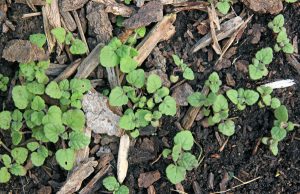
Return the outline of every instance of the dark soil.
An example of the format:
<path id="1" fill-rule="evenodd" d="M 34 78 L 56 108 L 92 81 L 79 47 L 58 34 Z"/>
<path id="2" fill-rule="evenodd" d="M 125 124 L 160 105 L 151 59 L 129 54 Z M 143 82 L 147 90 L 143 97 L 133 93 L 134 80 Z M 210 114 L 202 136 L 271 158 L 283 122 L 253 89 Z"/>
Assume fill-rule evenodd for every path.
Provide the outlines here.
<path id="1" fill-rule="evenodd" d="M 225 185 L 227 189 L 241 183 L 236 177 L 245 182 L 261 176 L 261 178 L 253 182 L 240 187 L 230 192 L 239 193 L 296 193 L 300 191 L 300 132 L 299 127 L 288 135 L 279 145 L 280 152 L 278 156 L 274 157 L 265 145 L 259 145 L 257 152 L 253 153 L 259 139 L 270 134 L 270 130 L 273 124 L 274 117 L 272 111 L 266 108 L 262 109 L 257 106 L 247 107 L 245 111 L 240 111 L 232 109 L 230 117 L 236 117 L 236 134 L 229 139 L 223 151 L 219 152 L 220 146 L 216 137 L 216 127 L 206 128 L 202 127 L 201 122 L 195 122 L 191 130 L 203 150 L 204 159 L 198 169 L 188 173 L 186 179 L 182 184 L 187 193 L 194 193 L 193 184 L 199 184 L 202 193 L 216 192 L 222 190 L 220 184 Z M 129 169 L 125 184 L 130 187 L 131 193 L 147 193 L 146 189 L 138 188 L 137 181 L 140 173 L 159 170 L 162 178 L 153 184 L 157 193 L 172 193 L 174 186 L 166 179 L 165 168 L 171 161 L 162 158 L 155 162 L 167 144 L 172 145 L 174 135 L 180 130 L 173 123 L 182 118 L 187 108 L 181 107 L 179 118 L 164 118 L 162 127 L 157 130 L 157 136 L 143 136 L 137 140 L 129 155 Z M 206 79 L 212 71 L 218 56 L 214 54 L 213 60 L 208 61 L 208 53 L 213 51 L 210 47 L 192 54 L 188 51 L 201 36 L 197 33 L 197 29 L 193 24 L 199 20 L 205 19 L 207 14 L 196 11 L 182 12 L 177 15 L 175 36 L 170 40 L 159 44 L 158 47 L 167 59 L 168 72 L 173 69 L 171 54 L 176 53 L 197 72 L 197 79 L 188 83 L 196 90 L 201 90 Z M 248 74 L 237 70 L 235 64 L 217 72 L 226 86 L 226 74 L 230 74 L 237 84 L 233 87 L 255 88 L 259 85 L 281 79 L 292 79 L 296 80 L 296 85 L 285 89 L 275 90 L 274 94 L 286 105 L 289 111 L 290 120 L 295 123 L 300 124 L 300 76 L 292 66 L 287 62 L 284 54 L 278 53 L 269 67 L 269 76 L 258 82 L 251 81 Z M 237 47 L 237 53 L 230 58 L 231 62 L 241 60 L 251 61 L 251 59 L 260 48 L 274 46 L 275 40 L 272 33 L 267 27 L 267 23 L 274 17 L 270 15 L 260 15 L 246 10 L 248 16 L 255 14 L 240 40 L 232 46 Z M 45 167 L 33 170 L 25 177 L 12 179 L 10 184 L 0 185 L 0 193 L 35 193 L 44 186 L 51 185 L 54 193 L 66 178 L 67 173 L 58 169 L 53 160 L 49 160 Z M 16 31 L 0 35 L 0 52 L 1 56 L 6 42 L 12 39 L 28 39 L 29 35 L 43 31 L 42 17 L 35 17 L 24 20 L 20 19 L 23 13 L 32 12 L 27 6 L 13 3 L 8 12 L 8 18 L 16 27 Z M 283 13 L 286 20 L 285 26 L 290 38 L 300 35 L 300 11 L 299 6 L 287 5 Z M 252 44 L 248 32 L 256 23 L 265 28 L 258 44 Z M 0 73 L 13 77 L 17 69 L 17 64 L 8 63 L 3 59 L 0 59 Z M 109 146 L 116 158 L 118 145 L 110 142 Z M 244 9 L 243 4 L 234 5 L 237 15 Z M 7 99 L 7 93 L 0 93 L 0 105 Z M 193 154 L 200 155 L 199 147 L 194 146 Z M 116 172 L 116 161 L 112 162 L 114 175 Z M 194 39 L 188 35 L 187 29 L 193 34 Z M 227 139 L 220 135 L 223 142 Z M 102 193 L 103 187 L 96 193 Z M 298 46 L 300 49 L 300 43 L 298 39 Z M 203 72 L 199 71 L 200 65 Z"/>

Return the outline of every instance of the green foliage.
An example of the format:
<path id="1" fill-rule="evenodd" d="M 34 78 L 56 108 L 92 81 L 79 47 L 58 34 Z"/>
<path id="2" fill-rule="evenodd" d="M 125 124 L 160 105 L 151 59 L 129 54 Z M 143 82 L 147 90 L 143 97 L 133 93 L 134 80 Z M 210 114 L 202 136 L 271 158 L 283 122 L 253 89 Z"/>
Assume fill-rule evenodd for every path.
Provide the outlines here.
<path id="1" fill-rule="evenodd" d="M 249 74 L 251 79 L 253 80 L 257 80 L 262 78 L 262 77 L 267 75 L 268 73 L 267 65 L 268 65 L 272 62 L 273 58 L 273 50 L 269 47 L 262 49 L 256 53 L 255 58 L 252 59 L 252 64 L 249 65 Z"/>
<path id="2" fill-rule="evenodd" d="M 2 129 L 6 130 L 10 128 L 10 124 L 12 119 L 11 117 L 11 113 L 8 111 L 3 111 L 1 112 L 0 113 L 0 129 Z"/>
<path id="3" fill-rule="evenodd" d="M 274 125 L 271 130 L 271 137 L 265 137 L 262 139 L 262 143 L 269 146 L 269 148 L 273 155 L 277 155 L 279 151 L 278 147 L 278 143 L 284 139 L 287 135 L 287 133 L 293 130 L 294 129 L 294 125 L 292 122 L 288 121 L 288 112 L 287 108 L 283 105 L 280 105 L 279 107 L 275 109 L 274 114 L 274 115 L 276 119 L 274 122 Z"/>
<path id="4" fill-rule="evenodd" d="M 283 51 L 284 53 L 291 54 L 294 52 L 294 48 L 292 44 L 291 44 L 289 39 L 288 38 L 286 31 L 280 31 L 277 36 L 276 41 L 277 42 L 274 47 L 275 52 Z"/>
<path id="5" fill-rule="evenodd" d="M 78 55 L 85 54 L 88 50 L 88 48 L 86 44 L 81 40 L 73 37 L 72 33 L 67 33 L 65 29 L 61 27 L 59 27 L 52 29 L 51 32 L 59 43 L 62 44 L 64 43 L 68 45 L 71 45 L 70 50 L 70 52 L 74 55 Z"/>
<path id="6" fill-rule="evenodd" d="M 182 132 L 178 132 L 174 138 L 174 145 L 172 151 L 170 149 L 166 149 L 163 151 L 163 155 L 166 159 L 171 154 L 174 164 L 170 164 L 166 169 L 166 173 L 167 177 L 173 185 L 179 183 L 185 179 L 186 173 L 187 170 L 191 170 L 197 167 L 198 167 L 198 162 L 195 156 L 192 154 L 190 152 L 192 148 L 194 143 L 194 139 L 192 133 L 189 131 L 180 131 Z"/>
<path id="7" fill-rule="evenodd" d="M 280 14 L 275 17 L 274 18 L 272 22 L 271 20 L 268 24 L 268 27 L 273 30 L 274 33 L 278 33 L 282 31 L 285 31 L 284 24 L 285 20 L 284 22 L 284 16 L 281 14 Z"/>
<path id="8" fill-rule="evenodd" d="M 20 76 L 24 77 L 25 81 L 30 82 L 36 79 L 37 82 L 41 84 L 45 84 L 48 83 L 49 80 L 47 76 L 46 75 L 45 70 L 49 67 L 50 61 L 41 61 L 37 63 L 33 62 L 27 63 L 22 63 L 18 66 L 20 66 Z"/>
<path id="9" fill-rule="evenodd" d="M 120 106 L 124 105 L 128 103 L 128 97 L 126 95 L 125 91 L 120 87 L 115 87 L 111 92 L 109 96 L 109 102 L 111 106 Z"/>
<path id="10" fill-rule="evenodd" d="M 293 3 L 298 1 L 296 0 L 285 0 L 285 2 L 289 3 Z"/>
<path id="11" fill-rule="evenodd" d="M 129 194 L 129 190 L 127 186 L 123 185 L 120 184 L 114 176 L 109 176 L 103 179 L 103 186 L 109 191 L 114 193 L 115 194 Z"/>
<path id="12" fill-rule="evenodd" d="M 9 82 L 9 78 L 0 73 L 0 91 L 4 92 L 7 91 L 7 86 Z"/>
<path id="13" fill-rule="evenodd" d="M 220 13 L 221 12 L 223 14 L 227 14 L 229 12 L 230 8 L 230 2 L 232 1 L 228 0 L 220 0 L 216 5 L 216 6 Z"/>
<path id="14" fill-rule="evenodd" d="M 246 107 L 246 105 L 250 106 L 254 104 L 258 101 L 259 97 L 259 94 L 256 92 L 252 90 L 244 90 L 243 88 L 239 88 L 241 89 L 235 90 L 231 89 L 226 92 L 227 97 L 230 99 L 233 104 L 237 105 L 237 108 L 240 110 L 244 110 Z"/>
<path id="15" fill-rule="evenodd" d="M 270 87 L 263 86 L 259 86 L 258 88 L 257 86 L 257 91 L 258 91 L 261 97 L 261 101 L 260 99 L 259 104 L 260 107 L 269 106 L 273 109 L 274 109 L 278 108 L 281 104 L 280 100 L 277 98 L 272 97 L 271 95 L 273 91 L 274 90 Z"/>
<path id="16" fill-rule="evenodd" d="M 149 75 L 147 79 L 147 83 L 146 84 L 148 93 L 155 93 L 160 87 L 161 89 L 162 83 L 162 82 L 159 76 L 155 74 L 150 74 L 152 75 Z"/>
<path id="17" fill-rule="evenodd" d="M 75 161 L 75 153 L 73 149 L 67 148 L 69 149 L 59 149 L 55 154 L 56 161 L 58 162 L 60 166 L 66 170 L 71 170 L 73 167 L 73 165 Z"/>
<path id="18" fill-rule="evenodd" d="M 174 62 L 180 69 L 183 73 L 183 77 L 188 80 L 194 80 L 195 77 L 194 74 L 193 70 L 189 67 L 188 66 L 188 65 L 184 63 L 182 59 L 181 59 L 176 55 L 172 55 Z"/>
<path id="19" fill-rule="evenodd" d="M 216 93 L 218 92 L 220 87 L 222 84 L 221 80 L 220 80 L 219 76 L 216 72 L 212 72 L 214 73 L 211 73 L 208 79 L 207 81 L 206 79 L 205 85 L 210 88 L 211 92 Z"/>
<path id="20" fill-rule="evenodd" d="M 42 48 L 46 42 L 47 40 L 45 35 L 43 34 L 33 34 L 31 35 L 30 35 L 29 39 L 31 43 L 39 47 L 40 48 Z"/>

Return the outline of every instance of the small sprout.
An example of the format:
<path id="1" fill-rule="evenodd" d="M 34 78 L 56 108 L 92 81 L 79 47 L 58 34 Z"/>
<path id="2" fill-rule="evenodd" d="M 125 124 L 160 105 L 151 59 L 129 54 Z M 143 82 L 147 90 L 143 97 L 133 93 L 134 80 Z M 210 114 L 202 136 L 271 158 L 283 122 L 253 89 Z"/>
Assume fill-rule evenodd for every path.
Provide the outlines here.
<path id="1" fill-rule="evenodd" d="M 7 91 L 7 86 L 9 82 L 9 78 L 0 73 L 0 91 L 4 92 Z"/>
<path id="2" fill-rule="evenodd" d="M 267 65 L 268 65 L 272 62 L 273 58 L 273 51 L 271 48 L 267 47 L 262 49 L 256 53 L 255 58 L 252 59 L 252 64 L 249 65 L 249 74 L 251 79 L 253 80 L 257 80 L 262 78 L 262 77 L 267 75 L 268 73 Z"/>
<path id="3" fill-rule="evenodd" d="M 176 55 L 172 55 L 174 61 L 176 65 L 180 68 L 183 73 L 183 77 L 188 80 L 194 80 L 195 77 L 194 74 L 193 70 L 189 67 L 188 66 L 188 65 L 184 63 L 182 59 L 181 59 Z"/>
<path id="4" fill-rule="evenodd" d="M 206 96 L 200 92 L 195 92 L 193 93 L 189 96 L 188 96 L 187 100 L 190 105 L 194 107 L 200 107 L 204 105 L 207 100 Z"/>
<path id="5" fill-rule="evenodd" d="M 12 118 L 11 116 L 11 112 L 7 111 L 4 111 L 0 112 L 0 129 L 2 129 L 6 130 L 10 128 Z"/>
<path id="6" fill-rule="evenodd" d="M 268 23 L 268 27 L 273 30 L 274 33 L 278 33 L 282 31 L 285 31 L 284 24 L 285 20 L 284 22 L 284 16 L 281 14 L 277 15 L 276 17 L 274 17 L 273 21 L 272 21 Z"/>
<path id="7" fill-rule="evenodd" d="M 189 131 L 182 131 L 178 133 L 177 133 L 175 137 L 174 138 L 174 144 L 172 151 L 170 149 L 166 149 L 163 151 L 163 155 L 166 159 L 171 154 L 174 164 L 170 164 L 166 169 L 167 178 L 169 179 L 172 184 L 176 184 L 179 183 L 185 179 L 186 173 L 187 170 L 191 170 L 197 167 L 198 166 L 198 162 L 196 158 L 193 154 L 189 153 L 192 148 L 194 143 L 194 139 L 192 133 Z"/>
<path id="8" fill-rule="evenodd" d="M 170 96 L 166 96 L 162 102 L 159 106 L 159 111 L 163 114 L 171 116 L 174 116 L 176 113 L 176 102 L 174 98 Z"/>
<path id="9" fill-rule="evenodd" d="M 218 126 L 219 132 L 220 132 L 225 135 L 229 137 L 230 136 L 232 136 L 235 132 L 235 123 L 231 120 L 227 120 L 224 122 L 219 124 Z"/>
<path id="10" fill-rule="evenodd" d="M 128 97 L 127 97 L 125 92 L 124 91 L 121 87 L 115 87 L 111 92 L 109 96 L 109 102 L 111 106 L 120 106 L 124 105 L 128 103 Z"/>
<path id="11" fill-rule="evenodd" d="M 144 86 L 145 82 L 145 74 L 143 69 L 139 69 L 131 71 L 127 76 L 126 74 L 126 79 L 128 83 L 137 88 L 142 88 Z"/>
<path id="12" fill-rule="evenodd" d="M 206 86 L 210 88 L 210 89 L 213 93 L 217 93 L 219 91 L 220 87 L 222 84 L 221 79 L 220 81 L 219 75 L 215 72 L 214 72 L 211 74 L 210 75 L 208 79 L 205 83 Z"/>
<path id="13" fill-rule="evenodd" d="M 116 194 L 129 194 L 129 190 L 127 186 L 123 185 L 120 184 L 114 176 L 109 176 L 103 179 L 103 185 L 107 190 Z"/>
<path id="14" fill-rule="evenodd" d="M 43 34 L 33 34 L 31 35 L 30 35 L 29 39 L 32 44 L 36 45 L 40 48 L 42 48 L 46 42 L 47 40 L 45 35 Z"/>
<path id="15" fill-rule="evenodd" d="M 274 47 L 275 52 L 278 52 L 282 50 L 284 53 L 291 54 L 294 52 L 294 48 L 292 44 L 291 44 L 289 39 L 288 39 L 286 31 L 282 31 L 277 35 L 276 42 L 277 42 Z"/>
<path id="16" fill-rule="evenodd" d="M 147 80 L 147 83 L 146 84 L 148 93 L 152 93 L 156 92 L 160 87 L 161 89 L 162 83 L 161 78 L 157 75 L 156 74 L 153 74 L 149 75 L 149 76 Z"/>
<path id="17" fill-rule="evenodd" d="M 223 14 L 227 14 L 229 12 L 230 8 L 230 2 L 232 1 L 228 0 L 220 0 L 216 5 L 217 9 Z"/>
<path id="18" fill-rule="evenodd" d="M 226 92 L 227 97 L 231 100 L 231 102 L 235 104 L 239 110 L 244 110 L 246 107 L 246 105 L 250 106 L 254 104 L 258 101 L 259 97 L 259 94 L 256 92 L 252 90 L 244 90 L 243 88 L 239 88 L 241 89 L 235 90 L 231 89 Z"/>
<path id="19" fill-rule="evenodd" d="M 170 80 L 173 84 L 174 83 L 178 82 L 179 78 L 179 76 L 173 75 L 170 76 Z"/>

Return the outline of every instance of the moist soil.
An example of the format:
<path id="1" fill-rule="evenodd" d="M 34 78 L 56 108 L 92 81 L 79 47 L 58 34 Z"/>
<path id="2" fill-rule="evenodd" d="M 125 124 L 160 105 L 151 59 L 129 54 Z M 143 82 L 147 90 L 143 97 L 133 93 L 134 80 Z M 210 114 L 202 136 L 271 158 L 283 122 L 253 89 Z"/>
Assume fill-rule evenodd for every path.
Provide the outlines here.
<path id="1" fill-rule="evenodd" d="M 259 177 L 256 181 L 246 184 L 227 193 L 296 193 L 300 191 L 300 132 L 299 127 L 288 135 L 279 145 L 280 153 L 275 157 L 271 154 L 267 147 L 257 142 L 264 136 L 268 136 L 274 120 L 273 111 L 267 108 L 260 108 L 256 105 L 241 111 L 236 110 L 232 106 L 230 117 L 234 118 L 236 125 L 236 134 L 229 138 L 223 150 L 219 151 L 226 138 L 216 133 L 216 127 L 204 128 L 200 121 L 195 122 L 191 130 L 200 146 L 194 146 L 193 153 L 198 156 L 201 152 L 202 162 L 196 170 L 188 172 L 186 179 L 182 184 L 186 193 L 196 193 L 195 189 L 198 185 L 200 193 L 218 192 L 224 188 L 228 189 L 234 186 Z M 285 89 L 275 90 L 274 95 L 279 98 L 289 111 L 290 120 L 295 123 L 300 124 L 300 76 L 297 72 L 288 62 L 285 55 L 281 53 L 276 53 L 273 61 L 269 67 L 269 76 L 259 81 L 251 81 L 247 73 L 239 71 L 235 62 L 239 60 L 250 61 L 257 51 L 261 48 L 275 45 L 274 36 L 267 26 L 268 21 L 272 20 L 273 16 L 266 14 L 262 15 L 252 12 L 239 3 L 233 6 L 238 15 L 245 9 L 246 15 L 254 15 L 240 39 L 231 46 L 236 48 L 235 54 L 229 58 L 232 63 L 230 67 L 217 71 L 222 81 L 225 89 L 229 86 L 225 75 L 231 75 L 235 83 L 232 87 L 237 88 L 241 87 L 253 89 L 262 84 L 282 79 L 294 79 L 297 85 Z M 165 169 L 171 160 L 161 158 L 157 161 L 164 147 L 172 146 L 174 136 L 179 130 L 174 123 L 182 118 L 187 110 L 187 107 L 180 107 L 177 116 L 173 118 L 164 118 L 161 127 L 157 129 L 155 135 L 144 135 L 137 139 L 129 154 L 129 168 L 127 177 L 124 183 L 130 188 L 131 193 L 147 193 L 146 189 L 138 188 L 138 180 L 140 173 L 159 170 L 162 178 L 153 184 L 157 193 L 176 193 L 175 188 L 166 178 Z M 178 12 L 176 23 L 176 34 L 169 40 L 158 44 L 159 49 L 167 60 L 167 73 L 170 73 L 175 66 L 172 64 L 171 55 L 175 53 L 191 66 L 196 74 L 196 80 L 187 82 L 196 90 L 201 90 L 209 74 L 213 71 L 218 56 L 214 54 L 211 58 L 212 48 L 208 47 L 192 54 L 188 51 L 201 36 L 193 24 L 206 18 L 208 14 L 198 11 Z M 44 167 L 32 170 L 25 177 L 13 178 L 9 184 L 0 184 L 0 193 L 36 193 L 50 185 L 53 193 L 57 191 L 67 176 L 67 172 L 60 170 L 53 159 L 49 159 Z M 0 55 L 7 41 L 14 39 L 28 39 L 30 34 L 43 32 L 42 16 L 33 17 L 25 20 L 21 19 L 22 14 L 32 12 L 26 5 L 12 4 L 8 11 L 8 19 L 16 26 L 16 30 L 0 34 Z M 283 12 L 289 37 L 293 38 L 300 35 L 300 11 L 299 6 L 287 5 Z M 0 63 L 0 73 L 8 76 L 13 79 L 18 68 L 17 63 L 9 63 L 1 58 Z M 263 28 L 259 42 L 255 44 L 251 43 L 253 37 L 250 32 L 258 25 Z M 12 102 L 7 92 L 0 94 L 1 107 L 10 107 Z M 117 142 L 113 141 L 109 145 L 115 158 L 117 157 Z M 116 174 L 116 159 L 111 162 L 113 168 L 111 173 Z M 1 132 L 1 138 L 9 142 L 7 133 Z M 105 193 L 99 181 L 99 189 L 96 193 Z M 151 64 L 151 57 L 147 60 Z M 95 146 L 92 142 L 91 147 Z"/>

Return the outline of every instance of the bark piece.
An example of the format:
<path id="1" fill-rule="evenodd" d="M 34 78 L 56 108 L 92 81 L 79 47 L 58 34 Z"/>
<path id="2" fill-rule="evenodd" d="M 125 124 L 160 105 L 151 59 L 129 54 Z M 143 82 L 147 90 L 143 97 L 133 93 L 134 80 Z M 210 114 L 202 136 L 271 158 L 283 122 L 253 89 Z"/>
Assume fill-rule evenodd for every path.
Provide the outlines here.
<path id="1" fill-rule="evenodd" d="M 64 23 L 68 30 L 72 32 L 76 30 L 77 26 L 74 19 L 73 18 L 70 12 L 60 11 L 60 13 L 63 19 Z"/>
<path id="2" fill-rule="evenodd" d="M 29 2 L 33 5 L 43 6 L 46 5 L 46 1 L 42 0 L 32 0 Z M 26 0 L 15 0 L 15 3 L 26 4 L 28 4 L 28 1 Z"/>
<path id="3" fill-rule="evenodd" d="M 241 17 L 237 16 L 221 24 L 221 29 L 216 31 L 216 37 L 218 41 L 219 41 L 226 38 L 230 36 L 244 23 Z M 193 53 L 211 44 L 212 42 L 212 37 L 211 33 L 209 33 L 202 38 L 193 46 L 191 50 Z"/>
<path id="4" fill-rule="evenodd" d="M 113 135 L 117 136 L 121 136 L 121 129 L 118 128 L 118 124 L 120 117 L 111 111 L 111 110 L 108 105 L 108 98 L 96 92 L 91 92 L 91 90 L 88 94 L 84 95 L 82 103 L 82 106 L 86 116 L 87 123 L 87 127 L 91 129 L 94 133 L 107 134 L 111 136 Z"/>
<path id="5" fill-rule="evenodd" d="M 160 172 L 157 170 L 155 171 L 154 171 L 143 173 L 140 174 L 138 180 L 138 186 L 141 188 L 147 188 L 157 181 L 161 178 Z"/>
<path id="6" fill-rule="evenodd" d="M 264 13 L 277 14 L 283 10 L 283 5 L 281 0 L 242 0 L 243 3 L 248 7 L 254 11 L 260 13 Z"/>
<path id="7" fill-rule="evenodd" d="M 135 29 L 143 26 L 147 26 L 152 23 L 155 22 L 161 21 L 163 18 L 163 6 L 160 2 L 156 1 L 151 1 L 143 6 L 143 7 L 139 9 L 138 13 L 135 14 L 128 19 L 124 21 L 124 27 L 128 29 Z"/>
<path id="8" fill-rule="evenodd" d="M 90 160 L 78 166 L 69 177 L 66 182 L 63 186 L 57 193 L 58 194 L 69 194 L 74 193 L 80 189 L 82 182 L 94 172 L 94 168 L 96 167 L 98 163 L 97 161 Z"/>
<path id="9" fill-rule="evenodd" d="M 75 61 L 62 71 L 55 79 L 55 81 L 57 81 L 58 82 L 64 80 L 62 79 L 67 79 L 71 76 L 72 76 L 74 72 L 75 72 L 79 65 L 81 61 L 81 59 L 79 59 Z"/>
<path id="10" fill-rule="evenodd" d="M 103 5 L 97 4 L 93 2 L 90 2 L 87 7 L 87 15 L 86 17 L 88 21 L 88 24 L 89 34 L 96 37 L 97 41 L 98 42 L 106 44 L 108 43 L 112 36 L 112 31 L 113 29 L 107 13 L 105 12 L 104 7 Z"/>
<path id="11" fill-rule="evenodd" d="M 194 92 L 192 88 L 188 83 L 185 83 L 175 88 L 172 94 L 172 97 L 176 100 L 176 104 L 180 106 L 188 106 L 187 97 L 193 93 Z"/>
<path id="12" fill-rule="evenodd" d="M 76 10 L 83 7 L 89 0 L 62 0 L 62 11 L 71 11 Z"/>
<path id="13" fill-rule="evenodd" d="M 45 6 L 45 10 L 49 23 L 53 28 L 60 27 L 61 27 L 60 13 L 59 10 L 58 4 L 58 0 L 52 0 L 51 4 L 46 4 Z"/>
<path id="14" fill-rule="evenodd" d="M 49 58 L 48 57 L 43 49 L 39 48 L 35 45 L 31 44 L 30 41 L 24 40 L 12 40 L 8 42 L 3 51 L 3 55 L 2 57 L 8 61 L 13 62 L 26 63 L 34 61 L 39 61 L 46 60 Z"/>
<path id="15" fill-rule="evenodd" d="M 51 194 L 52 193 L 52 189 L 51 186 L 42 186 L 37 192 L 37 194 Z"/>

